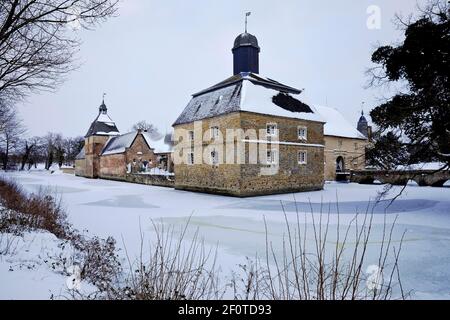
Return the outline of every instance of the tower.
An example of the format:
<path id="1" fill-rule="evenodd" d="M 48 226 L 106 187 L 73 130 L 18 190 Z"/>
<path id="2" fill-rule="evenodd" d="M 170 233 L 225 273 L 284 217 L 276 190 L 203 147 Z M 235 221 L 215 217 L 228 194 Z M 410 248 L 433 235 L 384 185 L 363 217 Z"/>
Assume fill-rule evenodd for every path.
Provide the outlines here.
<path id="1" fill-rule="evenodd" d="M 100 166 L 100 155 L 103 148 L 111 136 L 119 135 L 119 131 L 113 121 L 107 113 L 108 110 L 103 98 L 102 103 L 99 108 L 99 112 L 97 117 L 92 123 L 85 137 L 85 167 L 84 171 L 86 177 L 93 178 L 98 178 Z"/>
<path id="2" fill-rule="evenodd" d="M 358 122 L 357 126 L 357 130 L 366 137 L 369 138 L 369 129 L 368 122 L 364 115 L 364 111 L 362 111 L 361 114 L 361 116 Z"/>
<path id="3" fill-rule="evenodd" d="M 251 14 L 246 12 L 245 32 L 239 35 L 235 40 L 234 45 L 232 50 L 234 63 L 233 70 L 233 74 L 236 75 L 242 72 L 250 72 L 254 73 L 259 74 L 259 57 L 260 49 L 257 38 L 253 35 L 247 32 L 247 17 Z"/>

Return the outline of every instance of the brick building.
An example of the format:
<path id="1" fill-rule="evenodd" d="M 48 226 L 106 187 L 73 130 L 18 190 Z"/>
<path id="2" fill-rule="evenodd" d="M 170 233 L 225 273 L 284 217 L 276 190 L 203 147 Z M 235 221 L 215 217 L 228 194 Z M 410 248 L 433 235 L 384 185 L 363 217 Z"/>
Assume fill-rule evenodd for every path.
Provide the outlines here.
<path id="1" fill-rule="evenodd" d="M 114 122 L 108 115 L 105 103 L 103 102 L 99 109 L 99 114 L 91 125 L 85 137 L 85 145 L 77 157 L 75 163 L 75 175 L 90 178 L 114 178 L 123 177 L 128 173 L 138 173 L 144 169 L 159 168 L 165 171 L 173 172 L 172 155 L 172 143 L 168 136 L 162 137 L 156 137 L 149 133 L 141 131 L 132 132 L 121 135 Z"/>

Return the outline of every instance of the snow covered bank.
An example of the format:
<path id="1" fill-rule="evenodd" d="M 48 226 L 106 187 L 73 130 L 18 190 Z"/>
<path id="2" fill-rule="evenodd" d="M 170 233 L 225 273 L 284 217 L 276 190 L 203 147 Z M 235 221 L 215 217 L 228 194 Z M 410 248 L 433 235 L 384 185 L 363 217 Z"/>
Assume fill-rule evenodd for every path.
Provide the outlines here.
<path id="1" fill-rule="evenodd" d="M 79 230 L 89 230 L 91 234 L 104 238 L 114 236 L 122 250 L 125 245 L 131 258 L 139 255 L 141 228 L 147 241 L 154 239 L 152 220 L 182 227 L 193 213 L 187 237 L 192 237 L 197 229 L 207 245 L 218 246 L 219 265 L 226 275 L 244 262 L 246 257 L 254 257 L 256 253 L 262 254 L 265 248 L 264 217 L 267 222 L 271 241 L 278 252 L 283 249 L 280 245 L 286 232 L 285 223 L 280 201 L 285 203 L 288 220 L 296 222 L 295 200 L 298 206 L 302 227 L 305 222 L 311 228 L 310 201 L 316 214 L 322 200 L 326 207 L 331 203 L 330 224 L 336 224 L 338 219 L 343 227 L 354 217 L 355 212 L 365 212 L 367 201 L 375 199 L 384 187 L 379 185 L 369 185 L 326 183 L 324 191 L 240 199 L 180 191 L 172 189 L 101 180 L 90 180 L 67 175 L 53 175 L 43 172 L 27 173 L 7 173 L 31 192 L 43 186 L 52 188 L 62 194 L 70 222 Z M 399 263 L 405 290 L 413 290 L 413 297 L 420 299 L 450 299 L 450 188 L 439 188 L 408 186 L 396 202 L 387 209 L 387 216 L 383 214 L 384 209 L 375 212 L 373 232 L 374 238 L 369 248 L 369 264 L 377 264 L 376 249 L 383 231 L 384 220 L 391 224 L 398 215 L 397 227 L 393 235 L 393 242 L 397 245 L 406 230 L 403 248 Z M 402 188 L 394 187 L 388 194 L 386 200 L 392 199 Z M 337 239 L 329 238 L 330 245 L 334 245 Z M 313 236 L 308 236 L 308 243 L 313 243 Z M 1 282 L 8 273 L 0 276 Z M 337 214 L 337 203 L 339 203 L 339 214 Z"/>
<path id="2" fill-rule="evenodd" d="M 27 232 L 21 236 L 8 233 L 0 233 L 0 299 L 8 300 L 13 299 L 31 299 L 35 300 L 58 299 L 70 299 L 70 291 L 68 285 L 71 280 L 70 268 L 73 264 L 73 259 L 76 251 L 68 242 L 57 239 L 52 233 L 41 231 Z M 82 292 L 87 294 L 93 291 L 93 287 L 84 281 L 79 287 Z"/>

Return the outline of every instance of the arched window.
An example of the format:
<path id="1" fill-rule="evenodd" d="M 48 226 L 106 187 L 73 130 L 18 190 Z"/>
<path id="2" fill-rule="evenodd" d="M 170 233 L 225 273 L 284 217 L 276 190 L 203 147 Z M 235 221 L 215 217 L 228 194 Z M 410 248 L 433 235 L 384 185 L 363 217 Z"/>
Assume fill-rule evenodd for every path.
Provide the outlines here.
<path id="1" fill-rule="evenodd" d="M 345 171 L 345 165 L 344 158 L 340 156 L 336 160 L 336 171 L 337 173 L 341 173 Z"/>

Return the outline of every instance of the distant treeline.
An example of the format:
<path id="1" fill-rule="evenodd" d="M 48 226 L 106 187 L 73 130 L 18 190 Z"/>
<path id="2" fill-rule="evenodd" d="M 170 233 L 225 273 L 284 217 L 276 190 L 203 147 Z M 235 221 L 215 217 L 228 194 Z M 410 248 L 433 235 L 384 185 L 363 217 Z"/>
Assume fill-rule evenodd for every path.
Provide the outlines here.
<path id="1" fill-rule="evenodd" d="M 41 137 L 35 136 L 30 138 L 27 134 L 27 131 L 22 122 L 18 117 L 15 108 L 1 101 L 0 98 L 0 165 L 2 170 L 29 170 L 33 167 L 37 167 L 37 163 L 44 163 L 47 170 L 55 163 L 59 166 L 68 165 L 70 166 L 74 164 L 75 158 L 82 148 L 84 144 L 84 137 L 63 137 L 63 135 L 58 133 L 49 133 Z"/>

